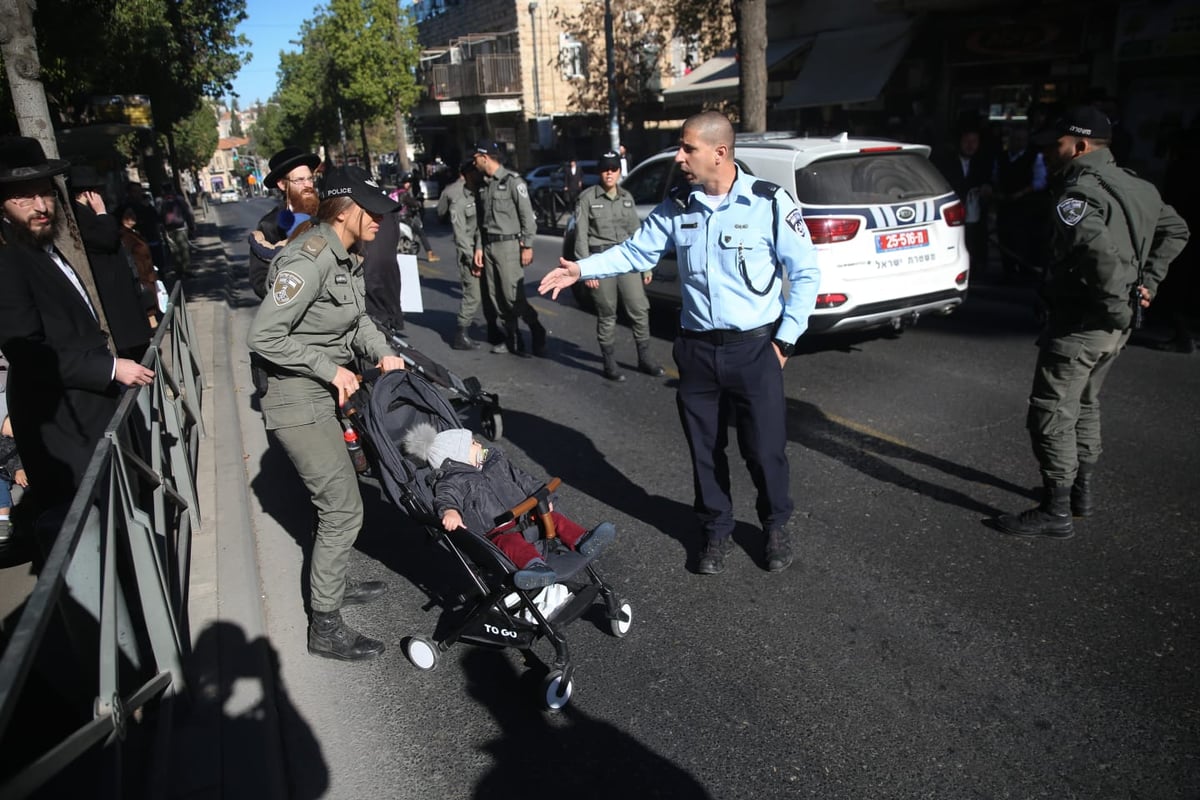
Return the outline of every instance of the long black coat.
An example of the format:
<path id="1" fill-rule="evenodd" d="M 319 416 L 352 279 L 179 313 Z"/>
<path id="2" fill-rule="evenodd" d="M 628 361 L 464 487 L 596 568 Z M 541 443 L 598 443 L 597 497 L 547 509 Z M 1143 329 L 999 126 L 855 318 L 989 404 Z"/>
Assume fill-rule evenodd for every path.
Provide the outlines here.
<path id="1" fill-rule="evenodd" d="M 78 225 L 99 294 L 116 348 L 122 356 L 139 361 L 152 336 L 142 296 L 142 287 L 135 274 L 131 259 L 122 244 L 118 222 L 111 214 L 99 215 L 89 207 L 76 203 L 74 209 Z"/>
<path id="2" fill-rule="evenodd" d="M 260 300 L 266 296 L 266 281 L 270 260 L 260 257 L 252 246 L 250 250 L 248 265 L 248 280 L 253 290 Z M 287 238 L 287 232 L 282 229 L 278 223 L 279 214 L 287 207 L 281 204 L 263 216 L 255 229 L 262 232 L 266 241 L 272 244 L 283 241 Z"/>
<path id="3" fill-rule="evenodd" d="M 82 296 L 46 253 L 23 244 L 13 243 L 0 247 L 0 349 L 9 361 L 8 404 L 16 441 L 30 481 L 30 490 L 42 500 L 44 507 L 70 501 L 81 480 L 96 445 L 117 407 L 119 386 L 113 381 L 114 357 L 109 353 L 103 332 Z M 7 223 L 0 223 L 6 242 L 14 242 Z"/>

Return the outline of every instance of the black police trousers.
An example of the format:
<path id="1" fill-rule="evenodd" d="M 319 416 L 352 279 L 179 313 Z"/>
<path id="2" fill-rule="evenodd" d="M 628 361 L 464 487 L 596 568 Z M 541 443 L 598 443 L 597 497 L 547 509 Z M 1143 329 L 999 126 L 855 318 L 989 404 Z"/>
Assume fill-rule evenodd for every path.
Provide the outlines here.
<path id="1" fill-rule="evenodd" d="M 786 453 L 786 404 L 781 370 L 770 336 L 723 343 L 684 336 L 676 338 L 673 354 L 680 376 L 677 401 L 681 422 L 691 453 L 695 493 L 694 507 L 703 531 L 711 540 L 730 536 L 734 527 L 727 448 L 729 420 L 736 424 L 739 449 L 757 491 L 756 511 L 765 530 L 786 526 L 794 507 L 790 497 L 789 468 Z"/>

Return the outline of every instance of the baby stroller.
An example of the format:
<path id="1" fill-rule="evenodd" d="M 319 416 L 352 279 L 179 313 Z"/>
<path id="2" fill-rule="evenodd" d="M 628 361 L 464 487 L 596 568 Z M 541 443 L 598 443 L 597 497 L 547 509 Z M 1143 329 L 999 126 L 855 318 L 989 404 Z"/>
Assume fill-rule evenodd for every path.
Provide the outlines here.
<path id="1" fill-rule="evenodd" d="M 528 653 L 540 638 L 554 646 L 554 662 L 542 685 L 542 702 L 552 712 L 567 705 L 573 690 L 573 668 L 563 628 L 584 614 L 601 597 L 613 635 L 623 638 L 631 628 L 631 607 L 601 578 L 590 558 L 550 541 L 545 559 L 570 594 L 557 608 L 547 607 L 544 596 L 558 585 L 539 591 L 518 589 L 511 578 L 517 568 L 487 537 L 464 529 L 446 532 L 433 509 L 432 469 L 411 460 L 399 447 L 406 432 L 416 423 L 427 422 L 439 431 L 462 426 L 450 402 L 422 376 L 408 370 L 384 373 L 352 401 L 356 405 L 350 418 L 375 455 L 378 478 L 388 497 L 415 520 L 423 524 L 430 536 L 452 555 L 470 578 L 473 595 L 463 597 L 443 618 L 445 633 L 439 639 L 418 635 L 407 638 L 404 647 L 407 657 L 419 670 L 434 670 L 441 654 L 458 641 L 496 647 L 512 647 Z M 558 484 L 557 478 L 503 516 L 525 525 L 532 515 L 548 524 L 547 498 Z"/>

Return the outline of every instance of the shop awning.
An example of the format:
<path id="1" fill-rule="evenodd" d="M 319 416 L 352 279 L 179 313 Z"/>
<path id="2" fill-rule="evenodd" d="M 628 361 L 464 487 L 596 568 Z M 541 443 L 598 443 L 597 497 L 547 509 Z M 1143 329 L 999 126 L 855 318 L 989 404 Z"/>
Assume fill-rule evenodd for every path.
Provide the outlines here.
<path id="1" fill-rule="evenodd" d="M 699 102 L 704 99 L 736 99 L 740 77 L 740 68 L 735 49 L 728 49 L 709 59 L 663 91 L 664 104 L 668 106 Z M 768 71 L 794 54 L 812 41 L 812 36 L 768 42 L 766 57 Z"/>
<path id="2" fill-rule="evenodd" d="M 909 46 L 911 38 L 911 21 L 901 21 L 882 25 L 825 32 L 818 35 L 801 71 L 788 87 L 776 107 L 783 110 L 871 101 L 877 98 Z"/>

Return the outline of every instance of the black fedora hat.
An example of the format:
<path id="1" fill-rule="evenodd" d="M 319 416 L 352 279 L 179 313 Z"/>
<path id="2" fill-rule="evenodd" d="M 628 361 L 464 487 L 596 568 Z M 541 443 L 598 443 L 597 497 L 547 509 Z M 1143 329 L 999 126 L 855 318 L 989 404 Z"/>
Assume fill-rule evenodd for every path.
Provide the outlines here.
<path id="1" fill-rule="evenodd" d="M 274 154 L 269 161 L 269 172 L 264 179 L 264 184 L 271 189 L 293 169 L 298 166 L 308 166 L 310 170 L 315 170 L 320 163 L 320 157 L 314 153 L 307 152 L 298 147 L 289 146 Z"/>
<path id="2" fill-rule="evenodd" d="M 31 137 L 9 136 L 0 138 L 0 183 L 11 183 L 39 179 L 63 173 L 69 168 L 69 162 L 59 159 L 47 159 L 40 141 Z"/>
<path id="3" fill-rule="evenodd" d="M 94 168 L 88 165 L 71 165 L 68 174 L 69 187 L 72 192 L 78 192 L 88 189 L 105 188 L 107 184 Z"/>

